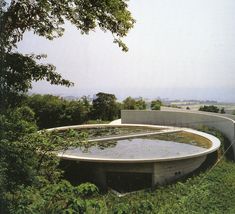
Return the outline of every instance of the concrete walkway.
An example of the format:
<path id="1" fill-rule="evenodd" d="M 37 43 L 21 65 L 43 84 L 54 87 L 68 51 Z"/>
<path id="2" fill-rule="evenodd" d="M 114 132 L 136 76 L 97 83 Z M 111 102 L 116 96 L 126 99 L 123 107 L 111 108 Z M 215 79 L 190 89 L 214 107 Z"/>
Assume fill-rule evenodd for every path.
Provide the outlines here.
<path id="1" fill-rule="evenodd" d="M 116 119 L 118 120 L 115 120 L 109 123 L 111 125 L 120 125 L 121 123 L 121 119 Z"/>

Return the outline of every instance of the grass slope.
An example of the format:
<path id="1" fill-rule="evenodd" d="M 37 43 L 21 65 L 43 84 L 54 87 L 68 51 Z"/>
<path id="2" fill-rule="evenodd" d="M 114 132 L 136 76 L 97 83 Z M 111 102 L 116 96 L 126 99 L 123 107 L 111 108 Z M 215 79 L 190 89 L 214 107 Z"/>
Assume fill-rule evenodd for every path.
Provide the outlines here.
<path id="1" fill-rule="evenodd" d="M 223 160 L 211 170 L 189 179 L 185 183 L 179 182 L 164 187 L 160 187 L 154 191 L 150 192 L 145 191 L 132 194 L 119 198 L 111 194 L 105 197 L 107 208 L 107 213 L 159 213 L 170 214 L 195 213 L 202 214 L 215 213 L 222 214 L 220 213 L 235 214 L 235 165 L 234 163 Z"/>

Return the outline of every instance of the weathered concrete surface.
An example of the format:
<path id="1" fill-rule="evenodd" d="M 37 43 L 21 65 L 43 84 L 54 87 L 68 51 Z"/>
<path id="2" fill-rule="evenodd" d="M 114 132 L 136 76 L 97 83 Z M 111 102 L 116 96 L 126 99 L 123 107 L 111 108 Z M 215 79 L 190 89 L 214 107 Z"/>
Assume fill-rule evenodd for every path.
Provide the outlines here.
<path id="1" fill-rule="evenodd" d="M 147 125 L 133 124 L 129 125 L 125 124 L 121 125 L 110 125 L 92 125 L 83 126 L 85 125 L 78 126 L 60 127 L 49 130 L 64 130 L 69 128 L 73 128 L 77 129 L 82 128 L 102 126 L 107 127 L 116 127 L 131 126 L 163 128 L 166 130 L 158 131 L 158 133 L 162 132 L 166 133 L 167 132 L 177 131 L 181 130 L 189 132 L 200 135 L 208 139 L 212 142 L 212 146 L 208 149 L 204 151 L 189 155 L 158 158 L 132 159 L 134 158 L 128 159 L 103 158 L 93 157 L 94 158 L 83 157 L 79 155 L 74 155 L 66 154 L 66 152 L 60 153 L 58 154 L 59 158 L 73 160 L 84 162 L 92 162 L 92 170 L 94 174 L 94 179 L 96 183 L 101 187 L 105 189 L 107 188 L 107 174 L 110 172 L 142 173 L 150 173 L 152 177 L 152 186 L 164 184 L 173 181 L 182 177 L 188 174 L 198 168 L 205 160 L 208 154 L 212 153 L 218 149 L 220 145 L 220 141 L 215 137 L 211 135 L 186 128 L 169 127 L 152 125 Z M 145 118 L 143 114 L 141 113 L 141 117 Z M 137 118 L 133 118 L 139 120 L 143 118 Z M 146 119 L 145 123 L 149 123 Z M 152 121 L 151 123 L 153 124 L 156 122 Z M 149 118 L 151 119 L 152 113 Z M 117 137 L 121 138 L 122 136 Z M 135 123 L 138 121 L 134 121 Z"/>
<path id="2" fill-rule="evenodd" d="M 124 163 L 94 163 L 93 167 L 94 175 L 94 179 L 97 184 L 104 189 L 107 189 L 107 173 L 110 172 L 143 173 L 148 173 L 152 174 L 152 187 L 159 185 L 163 185 L 169 183 L 186 175 L 198 168 L 206 159 L 206 155 L 202 156 L 185 159 L 172 161 L 163 162 L 141 163 L 136 164 L 134 163 Z"/>
<path id="3" fill-rule="evenodd" d="M 121 118 L 122 124 L 143 124 L 175 126 L 182 127 L 199 128 L 202 126 L 207 126 L 216 129 L 220 131 L 229 139 L 232 146 L 235 160 L 235 117 L 232 115 L 227 115 L 211 113 L 199 112 L 186 111 L 180 110 L 172 111 L 160 111 L 126 110 L 122 110 L 121 114 Z"/>
<path id="4" fill-rule="evenodd" d="M 220 140 L 217 138 L 209 134 L 187 128 L 181 128 L 166 126 L 147 125 L 135 124 L 123 124 L 117 126 L 119 127 L 133 126 L 136 127 L 144 127 L 161 128 L 165 127 L 165 130 L 161 130 L 157 132 L 152 133 L 138 134 L 113 137 L 104 138 L 98 139 L 102 141 L 109 140 L 113 140 L 129 138 L 133 137 L 151 135 L 153 134 L 168 133 L 180 131 L 185 131 L 194 134 L 199 135 L 211 141 L 212 143 L 211 147 L 203 151 L 199 151 L 192 154 L 182 155 L 177 155 L 162 157 L 152 157 L 138 158 L 134 157 L 130 158 L 99 157 L 95 155 L 88 157 L 90 156 L 84 156 L 81 154 L 71 154 L 68 152 L 64 151 L 60 153 L 58 153 L 58 157 L 62 158 L 63 159 L 83 161 L 89 162 L 104 163 L 137 163 L 162 162 L 180 160 L 186 159 L 190 159 L 201 156 L 205 156 L 219 149 L 220 145 Z M 76 126 L 73 127 L 74 128 L 78 129 L 80 128 L 84 128 L 84 125 Z M 61 127 L 53 129 L 53 130 L 57 130 L 66 129 L 66 128 L 67 127 Z M 105 127 L 117 127 L 115 126 L 106 124 Z M 89 140 L 92 141 L 99 141 L 96 139 L 94 140 Z M 71 127 L 72 126 L 68 126 L 67 128 L 72 128 Z M 99 126 L 101 125 L 96 125 Z"/>
<path id="5" fill-rule="evenodd" d="M 160 162 L 162 163 L 157 162 L 153 164 L 152 184 L 152 186 L 161 185 L 171 182 L 184 176 L 192 172 L 196 169 L 205 161 L 206 157 L 207 156 L 198 156 L 200 157 L 188 158 L 190 159 L 172 161 L 166 162 Z"/>

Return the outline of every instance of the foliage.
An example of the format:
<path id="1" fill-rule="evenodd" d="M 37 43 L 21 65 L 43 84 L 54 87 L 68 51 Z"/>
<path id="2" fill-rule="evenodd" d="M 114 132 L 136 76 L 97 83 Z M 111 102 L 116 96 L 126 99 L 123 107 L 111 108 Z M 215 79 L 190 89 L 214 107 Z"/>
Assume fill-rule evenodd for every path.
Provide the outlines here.
<path id="1" fill-rule="evenodd" d="M 81 124 L 87 121 L 91 118 L 91 109 L 92 107 L 87 97 L 86 98 L 85 96 L 80 99 L 76 101 L 67 101 L 65 106 L 65 110 L 63 113 L 62 117 L 62 121 L 63 125 L 69 125 Z"/>
<path id="2" fill-rule="evenodd" d="M 119 136 L 126 135 L 141 134 L 150 132 L 151 133 L 155 131 L 156 132 L 162 129 L 158 128 L 156 128 L 140 127 L 130 126 L 132 127 L 113 127 L 105 126 L 107 127 L 98 126 L 97 127 L 78 129 L 74 129 L 76 132 L 81 133 L 86 133 L 88 137 L 88 139 L 93 139 L 97 137 L 99 138 L 102 137 Z"/>
<path id="3" fill-rule="evenodd" d="M 90 115 L 91 111 L 91 105 L 87 97 L 82 97 L 81 99 L 74 101 L 76 100 L 69 101 L 57 96 L 49 95 L 40 95 L 38 94 L 36 95 L 29 96 L 25 99 L 24 104 L 30 107 L 35 113 L 37 120 L 37 125 L 41 128 L 46 128 L 62 126 L 69 125 L 74 125 L 81 124 L 89 120 Z"/>
<path id="4" fill-rule="evenodd" d="M 130 210 L 129 207 L 130 206 L 126 203 L 118 203 L 118 205 L 116 206 L 114 206 L 113 210 L 112 210 L 114 214 L 128 214 Z"/>
<path id="5" fill-rule="evenodd" d="M 122 43 L 121 38 L 127 35 L 128 31 L 133 27 L 134 22 L 135 22 L 127 8 L 128 8 L 126 1 L 120 0 L 104 1 L 106 0 L 94 1 L 77 1 L 73 0 L 67 1 L 60 0 L 54 1 L 51 0 L 47 1 L 33 1 L 27 0 L 11 1 L 8 6 L 5 1 L 1 0 L 1 41 L 5 46 L 6 48 L 10 48 L 22 39 L 25 31 L 32 31 L 36 34 L 51 40 L 51 39 L 63 36 L 65 20 L 68 20 L 80 30 L 82 34 L 87 34 L 91 31 L 95 30 L 98 26 L 103 32 L 110 31 L 114 37 L 114 41 L 126 51 L 126 46 Z"/>
<path id="6" fill-rule="evenodd" d="M 124 100 L 123 101 L 123 109 L 132 110 L 136 109 L 135 108 L 135 99 L 134 99 L 129 96 L 130 97 L 128 97 Z"/>
<path id="7" fill-rule="evenodd" d="M 93 105 L 92 115 L 93 119 L 109 120 L 109 121 L 117 118 L 120 113 L 120 109 L 119 109 L 117 104 L 115 95 L 106 93 L 105 93 L 100 92 L 96 94 L 96 98 L 94 99 L 92 103 Z"/>
<path id="8" fill-rule="evenodd" d="M 110 122 L 111 121 L 106 121 L 98 119 L 96 120 L 89 120 L 84 123 L 87 124 L 109 124 Z"/>
<path id="9" fill-rule="evenodd" d="M 200 136 L 192 133 L 181 131 L 179 132 L 165 133 L 149 136 L 145 137 L 148 139 L 159 140 L 169 141 L 174 142 L 187 144 L 196 146 L 204 148 L 210 148 L 211 146 L 211 141 L 206 138 Z"/>
<path id="10" fill-rule="evenodd" d="M 172 105 L 167 105 L 167 107 L 174 108 L 178 108 L 178 109 L 182 108 L 182 107 L 175 104 L 170 104 Z"/>
<path id="11" fill-rule="evenodd" d="M 219 108 L 213 105 L 208 105 L 210 106 L 203 105 L 205 106 L 201 106 L 199 109 L 199 111 L 203 111 L 210 112 L 218 113 L 219 112 Z"/>
<path id="12" fill-rule="evenodd" d="M 213 128 L 210 128 L 206 126 L 202 126 L 197 129 L 200 131 L 205 132 L 215 136 L 220 139 L 221 143 L 222 143 L 222 145 L 219 151 L 220 151 L 221 155 L 224 154 L 224 155 L 226 159 L 226 160 L 230 160 L 231 161 L 235 160 L 234 157 L 234 152 L 232 146 L 231 148 L 231 143 L 229 139 L 226 137 L 220 132 Z M 225 152 L 226 150 L 226 154 Z"/>
<path id="13" fill-rule="evenodd" d="M 140 98 L 136 100 L 136 109 L 141 110 L 145 110 L 146 108 L 146 102 L 142 99 L 144 98 Z"/>
<path id="14" fill-rule="evenodd" d="M 136 210 L 135 213 L 141 214 L 145 214 L 143 213 L 147 214 L 147 213 L 151 214 L 154 210 L 153 202 L 152 204 L 151 202 L 147 200 L 143 200 L 141 201 L 137 203 L 136 202 L 135 209 Z"/>
<path id="15" fill-rule="evenodd" d="M 223 106 L 220 110 L 221 115 L 222 114 L 225 114 L 226 113 L 224 108 Z"/>
<path id="16" fill-rule="evenodd" d="M 235 177 L 235 167 L 234 163 L 222 161 L 211 171 L 203 173 L 198 176 L 188 179 L 184 182 L 178 182 L 174 184 L 163 187 L 159 187 L 153 192 L 143 191 L 131 194 L 121 198 L 111 195 L 108 197 L 106 202 L 110 210 L 118 210 L 120 205 L 123 205 L 122 210 L 128 209 L 128 213 L 158 213 L 162 214 L 166 213 L 179 214 L 183 213 L 184 214 L 193 213 L 197 214 L 218 213 L 234 213 L 235 209 L 235 197 L 234 193 L 235 187 L 234 181 Z M 140 212 L 138 207 L 145 200 L 147 208 Z"/>
<path id="17" fill-rule="evenodd" d="M 56 155 L 56 152 L 65 150 L 72 146 L 80 146 L 82 140 L 84 140 L 81 134 L 79 135 L 74 130 L 69 130 L 66 132 L 66 138 L 57 134 L 56 132 L 49 132 L 43 131 L 39 132 L 35 132 L 35 126 L 24 119 L 20 118 L 18 119 L 19 121 L 11 121 L 11 118 L 7 118 L 4 122 L 8 125 L 7 128 L 7 132 L 5 129 L 5 135 L 2 135 L 0 141 L 1 139 L 1 156 L 8 164 L 8 172 L 13 174 L 9 176 L 9 180 L 13 179 L 15 183 L 16 182 L 26 181 L 24 173 L 17 177 L 17 174 L 20 174 L 21 170 L 25 170 L 24 169 L 28 160 L 30 170 L 37 170 L 37 175 L 42 175 L 48 179 L 55 179 L 56 175 L 60 171 L 55 171 L 59 160 Z M 76 140 L 71 140 L 71 142 L 67 142 L 67 137 L 72 139 L 76 137 Z M 19 132 L 13 132 L 17 129 L 23 130 L 20 135 Z M 31 180 L 33 176 L 29 176 L 29 180 Z M 1 125 L 4 126 L 5 124 Z"/>
<path id="18" fill-rule="evenodd" d="M 65 20 L 68 20 L 80 30 L 82 34 L 86 34 L 98 27 L 105 32 L 107 31 L 111 32 L 114 38 L 114 43 L 116 43 L 121 47 L 123 51 L 127 51 L 128 49 L 121 39 L 126 36 L 128 32 L 133 26 L 135 22 L 127 8 L 129 8 L 125 0 L 116 0 L 108 1 L 104 0 L 96 1 L 87 1 L 89 0 L 79 1 L 73 0 L 67 1 L 61 0 L 55 1 L 51 0 L 47 1 L 26 0 L 10 1 L 0 0 L 0 47 L 1 47 L 0 62 L 1 73 L 0 80 L 0 110 L 3 111 L 9 107 L 15 107 L 21 99 L 21 95 L 28 91 L 32 86 L 32 81 L 46 80 L 52 84 L 68 86 L 72 86 L 73 83 L 63 78 L 60 74 L 56 72 L 56 68 L 51 64 L 40 64 L 39 60 L 47 55 L 34 55 L 36 54 L 27 55 L 16 52 L 17 43 L 23 39 L 23 36 L 26 31 L 32 31 L 33 33 L 51 40 L 55 38 L 63 35 Z"/>
<path id="19" fill-rule="evenodd" d="M 1 56 L 4 58 L 1 64 L 0 91 L 0 104 L 1 108 L 6 107 L 7 104 L 12 107 L 16 106 L 18 103 L 21 95 L 28 91 L 32 86 L 32 81 L 47 80 L 52 84 L 70 86 L 73 84 L 67 80 L 63 79 L 61 75 L 55 72 L 55 66 L 48 64 L 39 64 L 38 62 L 43 56 L 28 55 L 24 55 L 17 53 L 6 53 Z M 17 97 L 19 99 L 14 99 Z"/>
<path id="20" fill-rule="evenodd" d="M 162 102 L 159 100 L 155 100 L 151 101 L 151 110 L 160 110 L 161 106 L 162 106 Z"/>
<path id="21" fill-rule="evenodd" d="M 210 170 L 188 179 L 164 187 L 160 187 L 150 192 L 146 190 L 131 194 L 120 198 L 109 193 L 101 195 L 95 185 L 87 183 L 77 186 L 72 186 L 69 182 L 62 179 L 62 172 L 58 167 L 59 161 L 54 152 L 63 150 L 71 146 L 80 146 L 84 137 L 70 129 L 64 136 L 53 132 L 49 133 L 43 131 L 39 133 L 35 133 L 36 127 L 34 121 L 35 121 L 33 112 L 27 107 L 22 107 L 1 116 L 1 129 L 5 129 L 0 136 L 0 212 L 5 213 L 112 213 L 199 213 L 234 213 L 235 209 L 235 186 L 234 182 L 235 178 L 235 164 L 224 159 L 217 165 Z M 203 130 L 211 133 L 220 138 L 224 144 L 225 140 L 221 134 L 214 130 L 205 129 L 204 126 Z M 75 140 L 66 141 L 67 137 Z"/>
<path id="22" fill-rule="evenodd" d="M 194 214 L 221 213 L 235 213 L 235 193 L 234 195 L 235 185 L 234 181 L 235 177 L 235 163 L 227 160 L 224 156 L 221 161 L 217 165 L 206 171 L 192 177 L 184 181 L 179 181 L 170 185 L 160 187 L 150 192 L 146 190 L 140 191 L 120 198 L 111 194 L 106 197 L 107 206 L 111 213 L 152 213 L 165 214 L 163 213 L 181 214 L 196 213 Z M 203 127 L 201 129 L 219 137 L 224 147 L 226 139 L 220 132 Z"/>
<path id="23" fill-rule="evenodd" d="M 97 187 L 93 184 L 89 183 L 84 183 L 80 185 L 77 188 L 78 192 L 81 196 L 86 197 L 97 196 L 99 191 Z"/>
<path id="24" fill-rule="evenodd" d="M 0 114 L 0 140 L 3 140 L 14 141 L 18 139 L 21 139 L 24 135 L 35 132 L 37 128 L 35 124 L 34 113 L 30 108 L 26 107 L 23 107 L 15 109 L 15 111 L 8 110 L 5 114 Z"/>
<path id="25" fill-rule="evenodd" d="M 123 101 L 123 109 L 132 110 L 145 110 L 146 108 L 146 103 L 142 98 L 136 99 L 133 98 L 129 96 L 130 97 L 128 97 L 124 100 Z"/>
<path id="26" fill-rule="evenodd" d="M 52 64 L 41 64 L 39 60 L 46 57 L 45 55 L 24 55 L 16 51 L 17 43 L 23 39 L 23 35 L 27 30 L 50 40 L 63 35 L 63 25 L 67 19 L 83 33 L 88 33 L 98 27 L 102 30 L 111 32 L 114 38 L 114 43 L 118 44 L 124 52 L 128 50 L 122 39 L 133 26 L 134 21 L 127 8 L 128 6 L 125 0 L 77 1 L 73 0 L 69 1 L 60 0 L 56 1 L 16 0 L 8 1 L 0 0 L 0 67 L 1 71 L 0 80 L 0 176 L 0 213 L 7 213 L 97 213 L 101 208 L 104 210 L 103 202 L 98 199 L 94 200 L 90 196 L 98 190 L 92 185 L 87 184 L 81 187 L 74 187 L 61 179 L 62 171 L 58 168 L 59 160 L 56 152 L 65 150 L 69 147 L 81 145 L 81 140 L 69 142 L 52 132 L 36 132 L 35 120 L 33 111 L 27 107 L 17 108 L 25 94 L 32 86 L 33 81 L 45 80 L 52 84 L 69 86 L 74 84 L 63 78 Z M 65 108 L 67 112 L 65 117 L 60 115 L 60 103 L 56 98 L 50 103 L 48 99 L 49 107 L 54 108 L 53 112 L 69 123 L 71 118 L 82 115 L 76 110 L 81 107 L 80 103 L 71 102 Z M 76 133 L 70 130 L 67 135 L 77 138 Z M 36 115 L 41 113 L 39 107 Z M 42 119 L 45 114 L 37 117 Z M 46 114 L 52 116 L 50 121 L 55 115 Z M 36 110 L 36 104 L 32 104 Z M 68 114 L 72 116 L 67 118 Z"/>
<path id="27" fill-rule="evenodd" d="M 81 214 L 86 212 L 95 213 L 99 212 L 104 206 L 102 201 L 94 198 L 97 193 L 88 195 L 83 193 L 80 189 L 84 189 L 85 185 L 87 187 L 97 189 L 93 184 L 86 183 L 75 187 L 68 182 L 63 180 L 58 183 L 45 185 L 44 187 L 38 189 L 30 187 L 22 187 L 17 190 L 14 195 L 10 194 L 7 195 L 9 205 L 9 213 L 33 213 L 31 214 L 40 213 L 54 213 L 58 214 L 71 213 L 81 213 Z"/>
<path id="28" fill-rule="evenodd" d="M 224 107 L 221 108 L 221 109 L 216 106 L 212 105 L 206 106 L 208 105 L 203 105 L 205 106 L 200 106 L 199 111 L 202 111 L 211 112 L 225 114 L 226 113 Z"/>
<path id="29" fill-rule="evenodd" d="M 61 136 L 54 132 L 45 132 L 47 131 L 36 132 L 36 127 L 32 111 L 27 107 L 22 107 L 9 112 L 8 114 L 0 115 L 1 124 L 0 147 L 0 209 L 1 213 L 23 213 L 24 210 L 30 209 L 28 213 L 35 213 L 30 211 L 32 206 L 36 206 L 37 196 L 40 200 L 37 202 L 41 204 L 44 199 L 40 199 L 44 193 L 47 196 L 52 190 L 44 189 L 46 187 L 56 189 L 60 187 L 61 179 L 63 173 L 59 167 L 59 159 L 56 154 L 65 150 L 71 147 L 80 147 L 85 136 L 79 135 L 72 130 L 67 130 L 65 137 Z M 76 191 L 79 191 L 85 189 L 88 193 L 89 196 L 98 191 L 93 185 L 88 185 Z M 76 140 L 67 141 L 67 137 L 72 139 L 75 138 Z M 32 196 L 29 199 L 28 194 Z M 77 204 L 77 201 L 72 202 Z M 18 203 L 19 207 L 16 207 Z"/>
<path id="30" fill-rule="evenodd" d="M 206 172 L 192 178 L 188 179 L 184 182 L 178 182 L 174 184 L 163 187 L 159 187 L 155 190 L 150 192 L 146 191 L 142 191 L 130 194 L 120 198 L 110 193 L 103 195 L 94 195 L 90 197 L 82 196 L 80 192 L 76 192 L 78 187 L 72 187 L 65 181 L 52 185 L 46 185 L 42 188 L 33 188 L 29 187 L 19 189 L 14 195 L 7 195 L 12 209 L 12 213 L 22 213 L 27 210 L 27 213 L 64 213 L 70 211 L 76 213 L 80 213 L 81 211 L 89 213 L 88 210 L 92 213 L 173 213 L 185 214 L 190 213 L 200 214 L 207 213 L 234 213 L 235 209 L 234 200 L 235 200 L 234 195 L 235 187 L 234 183 L 235 175 L 235 167 L 234 163 L 228 162 L 223 160 L 211 171 Z"/>

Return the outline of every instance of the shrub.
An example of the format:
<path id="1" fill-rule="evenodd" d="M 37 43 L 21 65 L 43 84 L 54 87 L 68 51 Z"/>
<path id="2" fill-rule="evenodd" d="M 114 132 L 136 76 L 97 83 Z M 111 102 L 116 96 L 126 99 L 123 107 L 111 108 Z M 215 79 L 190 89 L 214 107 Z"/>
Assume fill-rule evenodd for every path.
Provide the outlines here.
<path id="1" fill-rule="evenodd" d="M 87 182 L 87 183 L 80 184 L 76 189 L 80 196 L 84 197 L 88 197 L 97 196 L 99 192 L 98 188 L 94 184 L 90 183 Z"/>
<path id="2" fill-rule="evenodd" d="M 202 106 L 199 108 L 199 111 L 211 112 L 218 113 L 219 112 L 219 108 L 213 105 L 208 106 L 206 105 Z"/>

